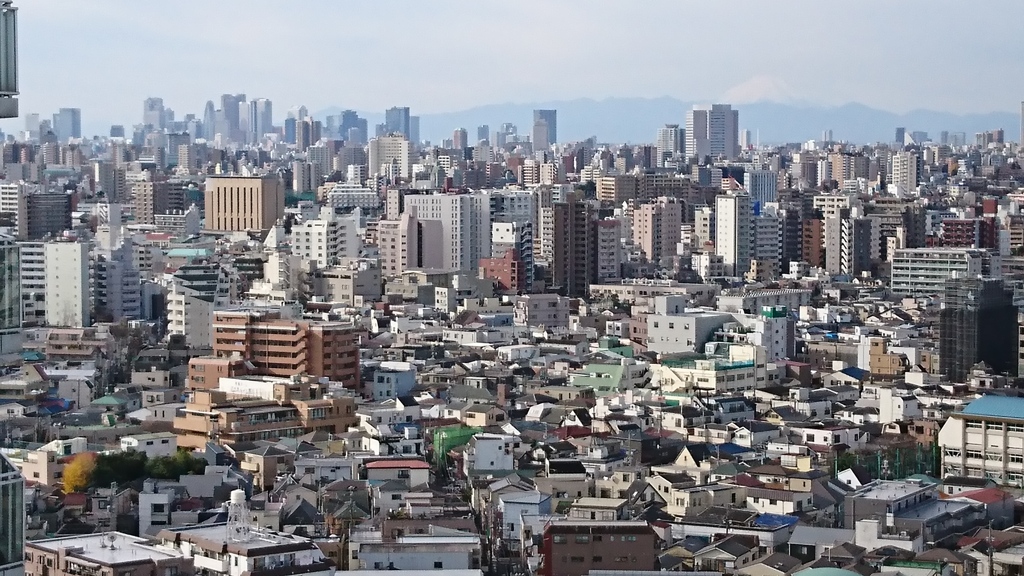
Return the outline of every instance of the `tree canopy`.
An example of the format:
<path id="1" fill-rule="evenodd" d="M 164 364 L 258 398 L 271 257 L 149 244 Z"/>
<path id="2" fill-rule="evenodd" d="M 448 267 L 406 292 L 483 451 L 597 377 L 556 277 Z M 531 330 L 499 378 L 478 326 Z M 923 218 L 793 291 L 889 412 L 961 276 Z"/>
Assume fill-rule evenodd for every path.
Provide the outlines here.
<path id="1" fill-rule="evenodd" d="M 165 456 L 149 459 L 144 452 L 130 451 L 96 455 L 92 453 L 77 455 L 64 470 L 64 484 L 66 492 L 80 491 L 90 487 L 106 487 L 112 484 L 123 484 L 140 479 L 148 478 L 177 480 L 183 475 L 203 473 L 207 464 L 205 460 L 196 457 L 183 449 L 171 456 Z"/>

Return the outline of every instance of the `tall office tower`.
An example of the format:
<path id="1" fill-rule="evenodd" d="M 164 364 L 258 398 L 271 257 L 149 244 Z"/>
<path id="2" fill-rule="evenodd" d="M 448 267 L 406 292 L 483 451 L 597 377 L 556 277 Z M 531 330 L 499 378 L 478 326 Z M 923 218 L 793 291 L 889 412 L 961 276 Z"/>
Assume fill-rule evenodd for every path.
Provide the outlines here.
<path id="1" fill-rule="evenodd" d="M 221 176 L 209 176 L 205 182 L 205 225 L 207 230 L 216 231 L 230 231 L 269 230 L 284 214 L 284 188 L 276 175 L 259 177 Z"/>
<path id="2" fill-rule="evenodd" d="M 542 120 L 538 120 L 534 122 L 531 135 L 531 141 L 534 153 L 541 152 L 545 152 L 549 150 L 551 145 L 550 130 L 546 121 Z"/>
<path id="3" fill-rule="evenodd" d="M 298 121 L 296 118 L 289 116 L 284 121 L 284 140 L 286 144 L 297 144 L 296 138 L 297 136 L 297 127 Z"/>
<path id="4" fill-rule="evenodd" d="M 687 121 L 685 133 L 685 151 L 691 157 L 702 159 L 707 156 L 734 159 L 739 156 L 738 127 L 738 111 L 732 109 L 731 105 L 725 104 L 715 104 L 709 107 L 696 107 L 687 113 Z"/>
<path id="5" fill-rule="evenodd" d="M 339 132 L 343 139 L 359 144 L 365 144 L 368 138 L 367 129 L 367 120 L 359 117 L 355 111 L 351 110 L 345 110 L 340 115 Z"/>
<path id="6" fill-rule="evenodd" d="M 236 141 L 243 143 L 248 142 L 251 136 L 250 123 L 250 110 L 248 102 L 244 101 L 238 102 L 238 114 L 239 122 L 235 137 Z"/>
<path id="7" fill-rule="evenodd" d="M 888 183 L 897 187 L 902 195 L 917 189 L 918 184 L 920 183 L 921 169 L 921 159 L 918 154 L 912 151 L 901 151 L 893 154 L 890 158 L 890 165 L 888 171 L 889 176 Z"/>
<path id="8" fill-rule="evenodd" d="M 554 202 L 550 208 L 541 208 L 542 212 L 551 211 L 551 256 L 550 265 L 551 287 L 561 291 L 565 296 L 576 297 L 585 296 L 588 292 L 590 283 L 597 280 L 597 210 L 579 194 L 573 192 L 563 202 Z"/>
<path id="9" fill-rule="evenodd" d="M 778 184 L 778 173 L 771 170 L 751 170 L 744 173 L 744 188 L 751 197 L 752 201 L 762 206 L 776 201 Z"/>
<path id="10" fill-rule="evenodd" d="M 408 138 L 413 147 L 417 147 L 421 141 L 420 128 L 420 116 L 409 116 L 409 133 Z"/>
<path id="11" fill-rule="evenodd" d="M 1024 145 L 1024 100 L 1021 103 L 1021 122 L 1020 137 L 1019 144 Z"/>
<path id="12" fill-rule="evenodd" d="M 906 131 L 905 127 L 897 127 L 895 130 L 895 136 L 894 140 L 897 147 L 901 148 L 904 146 L 906 137 Z"/>
<path id="13" fill-rule="evenodd" d="M 39 139 L 40 115 L 37 113 L 31 113 L 26 115 L 25 120 L 25 129 L 28 139 Z M 1024 103 L 1022 103 L 1022 107 L 1024 107 Z"/>
<path id="14" fill-rule="evenodd" d="M 155 97 L 151 97 L 144 100 L 143 109 L 143 125 L 156 130 L 163 130 L 165 126 L 165 108 L 162 98 Z"/>
<path id="15" fill-rule="evenodd" d="M 308 117 L 305 119 L 295 121 L 295 142 L 296 146 L 299 150 L 304 152 L 310 146 L 320 141 L 322 128 L 320 121 Z"/>
<path id="16" fill-rule="evenodd" d="M 557 110 L 545 109 L 538 109 L 533 112 L 534 125 L 542 121 L 546 124 L 547 132 L 547 141 L 549 145 L 558 143 L 557 122 Z"/>
<path id="17" fill-rule="evenodd" d="M 385 128 L 388 135 L 399 134 L 409 139 L 411 138 L 410 121 L 410 109 L 407 107 L 393 107 L 385 111 Z"/>
<path id="18" fill-rule="evenodd" d="M 49 326 L 72 327 L 85 327 L 91 325 L 90 308 L 90 272 L 89 245 L 83 242 L 73 241 L 52 241 L 45 244 L 46 285 L 45 290 L 46 322 Z"/>
<path id="19" fill-rule="evenodd" d="M 717 195 L 715 211 L 715 253 L 722 257 L 726 275 L 733 276 L 741 276 L 749 271 L 751 259 L 753 255 L 753 214 L 751 198 L 748 194 Z"/>
<path id="20" fill-rule="evenodd" d="M 633 209 L 632 220 L 633 243 L 644 255 L 647 261 L 659 264 L 676 253 L 676 246 L 680 241 L 685 208 L 682 201 L 673 197 L 660 197 L 650 203 L 638 206 Z"/>
<path id="21" fill-rule="evenodd" d="M 385 136 L 379 138 L 375 138 L 370 141 L 368 147 L 368 170 L 371 177 L 386 175 L 390 172 L 394 172 L 398 178 L 411 179 L 411 150 L 409 140 L 401 136 Z"/>
<path id="22" fill-rule="evenodd" d="M 490 143 L 490 130 L 489 125 L 481 125 L 477 127 L 477 132 L 476 143 L 483 141 Z"/>
<path id="23" fill-rule="evenodd" d="M 255 142 L 259 142 L 266 134 L 270 133 L 273 129 L 272 103 L 269 99 L 263 98 L 258 98 L 249 102 L 249 125 L 250 141 Z"/>
<path id="24" fill-rule="evenodd" d="M 663 168 L 667 161 L 671 161 L 679 157 L 685 157 L 685 153 L 683 149 L 683 144 L 682 133 L 678 124 L 667 124 L 658 130 L 656 143 L 658 166 Z"/>
<path id="25" fill-rule="evenodd" d="M 216 110 L 213 101 L 208 101 L 205 106 L 202 126 L 203 130 L 202 137 L 208 141 L 212 142 L 219 128 L 216 124 Z"/>
<path id="26" fill-rule="evenodd" d="M 939 357 L 941 374 L 946 375 L 951 383 L 963 383 L 968 378 L 974 365 L 980 362 L 986 363 L 995 374 L 1017 375 L 1018 331 L 1018 321 L 1017 310 L 1013 302 L 1013 291 L 999 279 L 984 277 L 961 277 L 947 279 L 944 284 L 942 309 L 940 313 Z"/>
<path id="27" fill-rule="evenodd" d="M 61 108 L 57 113 L 53 115 L 53 129 L 59 141 L 64 142 L 72 138 L 81 138 L 81 110 L 78 108 Z"/>
<path id="28" fill-rule="evenodd" d="M 454 270 L 477 271 L 480 259 L 490 257 L 491 237 L 490 197 L 486 194 L 474 193 L 470 194 L 405 194 L 403 199 L 405 210 L 414 209 L 416 217 L 422 225 L 423 266 Z"/>
<path id="29" fill-rule="evenodd" d="M 243 94 L 234 95 L 230 94 L 223 94 L 221 97 L 221 109 L 224 115 L 224 120 L 225 126 L 218 126 L 218 131 L 226 138 L 235 138 L 240 127 L 239 104 L 246 101 L 246 96 Z"/>
<path id="30" fill-rule="evenodd" d="M 458 128 L 453 131 L 452 148 L 456 150 L 461 150 L 468 147 L 468 134 L 466 128 Z"/>

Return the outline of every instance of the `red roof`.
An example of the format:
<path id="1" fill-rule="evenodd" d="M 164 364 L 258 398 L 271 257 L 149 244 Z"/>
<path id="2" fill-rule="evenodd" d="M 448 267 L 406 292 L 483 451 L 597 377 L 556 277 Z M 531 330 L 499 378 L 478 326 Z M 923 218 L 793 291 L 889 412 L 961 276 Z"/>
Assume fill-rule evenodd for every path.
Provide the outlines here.
<path id="1" fill-rule="evenodd" d="M 956 496 L 961 497 L 965 497 L 986 504 L 991 504 L 1001 502 L 1007 499 L 1012 499 L 1011 495 L 997 488 L 985 488 L 961 493 Z"/>
<path id="2" fill-rule="evenodd" d="M 742 473 L 735 476 L 732 481 L 737 485 L 747 487 L 764 487 L 766 484 L 760 481 L 746 473 Z"/>
<path id="3" fill-rule="evenodd" d="M 559 439 L 564 440 L 568 438 L 579 438 L 592 436 L 595 433 L 589 428 L 581 426 L 567 426 L 565 427 L 556 428 L 552 433 Z"/>
<path id="4" fill-rule="evenodd" d="M 429 469 L 429 464 L 423 460 L 407 459 L 397 459 L 393 460 L 380 460 L 368 463 L 364 466 L 368 469 L 394 469 L 398 468 L 421 469 Z"/>
<path id="5" fill-rule="evenodd" d="M 64 496 L 63 502 L 65 506 L 74 507 L 83 507 L 86 505 L 88 498 L 85 493 L 69 493 Z"/>

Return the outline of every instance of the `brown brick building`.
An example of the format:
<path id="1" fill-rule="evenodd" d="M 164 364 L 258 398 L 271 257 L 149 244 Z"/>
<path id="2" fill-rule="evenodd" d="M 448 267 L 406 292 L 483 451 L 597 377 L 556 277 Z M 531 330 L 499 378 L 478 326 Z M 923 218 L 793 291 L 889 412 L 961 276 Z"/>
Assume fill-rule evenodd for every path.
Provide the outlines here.
<path id="1" fill-rule="evenodd" d="M 280 312 L 253 310 L 216 311 L 213 320 L 213 357 L 200 357 L 191 359 L 189 369 L 189 387 L 196 389 L 216 389 L 218 377 L 245 375 L 253 375 L 287 377 L 306 374 L 343 383 L 350 388 L 357 387 L 359 380 L 359 351 L 357 330 L 352 324 L 341 322 L 294 320 L 281 318 Z"/>
<path id="2" fill-rule="evenodd" d="M 646 522 L 637 521 L 604 522 L 567 520 L 550 522 L 545 528 L 542 545 L 542 562 L 537 574 L 544 576 L 583 576 L 594 570 L 639 571 L 657 570 L 658 537 Z"/>

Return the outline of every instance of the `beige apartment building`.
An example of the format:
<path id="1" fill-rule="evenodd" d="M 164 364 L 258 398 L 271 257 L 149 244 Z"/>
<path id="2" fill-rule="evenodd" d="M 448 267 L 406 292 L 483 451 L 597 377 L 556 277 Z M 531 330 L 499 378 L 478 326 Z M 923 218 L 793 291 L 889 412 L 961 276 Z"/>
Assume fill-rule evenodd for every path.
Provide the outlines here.
<path id="1" fill-rule="evenodd" d="M 229 399 L 227 392 L 216 390 L 195 391 L 191 399 L 174 420 L 174 429 L 178 435 L 178 447 L 190 449 L 202 448 L 211 440 L 228 446 L 234 443 L 297 437 L 315 431 L 323 431 L 334 434 L 343 433 L 358 422 L 353 397 L 310 399 L 309 389 L 282 384 L 274 390 L 275 401 L 258 398 Z"/>
<path id="2" fill-rule="evenodd" d="M 234 176 L 213 176 L 206 179 L 205 204 L 205 230 L 227 232 L 233 231 L 268 230 L 284 215 L 284 188 L 277 176 L 250 177 Z"/>

